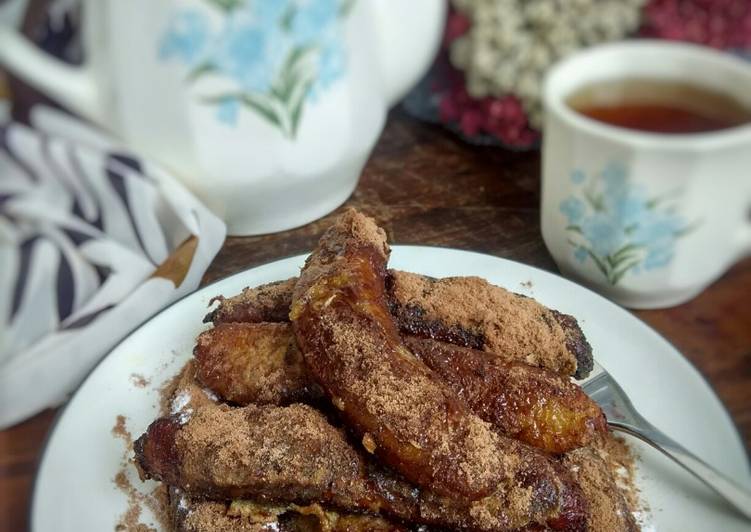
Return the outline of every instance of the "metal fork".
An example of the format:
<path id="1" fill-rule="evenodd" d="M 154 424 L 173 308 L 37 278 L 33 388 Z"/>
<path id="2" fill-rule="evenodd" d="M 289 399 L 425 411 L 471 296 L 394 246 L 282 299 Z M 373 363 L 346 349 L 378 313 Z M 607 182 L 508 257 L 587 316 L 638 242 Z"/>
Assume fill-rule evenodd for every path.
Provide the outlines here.
<path id="1" fill-rule="evenodd" d="M 751 493 L 710 466 L 670 438 L 640 415 L 624 391 L 604 368 L 595 362 L 593 370 L 589 377 L 579 383 L 587 394 L 598 403 L 605 413 L 609 426 L 614 429 L 634 436 L 658 450 L 681 466 L 721 496 L 747 518 L 751 519 Z"/>

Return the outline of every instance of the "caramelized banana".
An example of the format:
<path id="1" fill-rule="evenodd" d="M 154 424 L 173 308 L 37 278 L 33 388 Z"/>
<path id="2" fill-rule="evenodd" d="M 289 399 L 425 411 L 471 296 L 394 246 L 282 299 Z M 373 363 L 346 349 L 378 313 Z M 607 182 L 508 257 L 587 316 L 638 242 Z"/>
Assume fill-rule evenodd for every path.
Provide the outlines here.
<path id="1" fill-rule="evenodd" d="M 319 411 L 303 405 L 230 408 L 208 405 L 195 411 L 189 419 L 173 416 L 157 419 L 133 445 L 142 477 L 160 480 L 183 491 L 187 497 L 218 500 L 249 499 L 256 501 L 271 501 L 280 506 L 319 504 L 349 513 L 367 512 L 402 521 L 451 529 L 503 532 L 526 525 L 505 510 L 508 505 L 518 505 L 535 514 L 548 512 L 551 506 L 556 506 L 555 515 L 546 526 L 554 525 L 556 530 L 584 530 L 587 508 L 577 485 L 561 470 L 561 489 L 530 477 L 509 490 L 472 502 L 446 498 L 415 487 L 373 463 L 350 445 L 343 431 L 332 426 Z"/>
<path id="2" fill-rule="evenodd" d="M 416 337 L 405 337 L 404 341 L 413 354 L 435 372 L 469 407 L 471 411 L 506 435 L 548 452 L 561 453 L 586 445 L 594 435 L 606 431 L 606 423 L 600 408 L 583 393 L 580 388 L 565 378 L 548 371 L 521 363 L 506 362 L 492 354 Z M 194 352 L 199 380 L 225 399 L 241 405 L 252 403 L 284 405 L 295 401 L 317 403 L 323 392 L 309 377 L 288 323 L 221 323 L 199 335 Z"/>
<path id="3" fill-rule="evenodd" d="M 493 431 L 491 426 L 473 414 L 440 379 L 405 347 L 387 307 L 384 282 L 389 251 L 383 231 L 370 219 L 349 209 L 330 227 L 306 262 L 294 292 L 290 315 L 297 340 L 309 370 L 352 430 L 361 438 L 366 448 L 410 481 L 433 492 L 455 499 L 470 501 L 494 499 L 500 503 L 490 517 L 521 527 L 530 523 L 542 523 L 558 514 L 564 501 L 565 479 L 545 455 Z M 520 490 L 548 495 L 519 498 Z"/>
<path id="4" fill-rule="evenodd" d="M 607 423 L 601 408 L 576 385 L 563 376 L 518 362 L 506 362 L 491 354 L 432 340 L 406 337 L 405 344 L 417 357 L 436 373 L 469 407 L 471 411 L 508 436 L 551 453 L 563 453 L 587 445 L 598 435 L 607 432 Z"/>
<path id="5" fill-rule="evenodd" d="M 581 379 L 589 374 L 593 364 L 591 348 L 577 322 L 573 317 L 545 307 L 533 299 L 514 293 L 475 277 L 459 277 L 436 279 L 412 273 L 390 270 L 386 278 L 388 305 L 402 333 L 440 340 L 462 346 L 491 352 L 509 361 L 521 361 L 565 375 L 572 375 Z M 216 297 L 220 304 L 203 319 L 212 323 L 286 321 L 296 279 L 292 278 L 285 281 L 244 289 L 241 294 L 230 298 Z"/>

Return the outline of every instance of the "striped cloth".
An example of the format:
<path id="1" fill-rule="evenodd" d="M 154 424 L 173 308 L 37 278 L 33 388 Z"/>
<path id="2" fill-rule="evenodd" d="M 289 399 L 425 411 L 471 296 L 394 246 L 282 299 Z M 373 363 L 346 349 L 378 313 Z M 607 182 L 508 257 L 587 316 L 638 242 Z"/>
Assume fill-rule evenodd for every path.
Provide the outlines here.
<path id="1" fill-rule="evenodd" d="M 118 148 L 103 134 L 60 112 L 37 108 L 32 114 L 33 129 L 19 124 L 0 125 L 0 429 L 20 421 L 48 407 L 60 404 L 110 348 L 143 321 L 174 300 L 194 290 L 225 238 L 225 225 L 165 171 Z"/>

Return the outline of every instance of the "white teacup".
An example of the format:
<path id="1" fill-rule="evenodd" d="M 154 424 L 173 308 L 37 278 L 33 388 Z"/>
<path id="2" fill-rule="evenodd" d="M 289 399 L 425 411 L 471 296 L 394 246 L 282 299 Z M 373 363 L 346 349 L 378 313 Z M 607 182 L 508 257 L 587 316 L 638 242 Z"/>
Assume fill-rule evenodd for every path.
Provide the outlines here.
<path id="1" fill-rule="evenodd" d="M 636 78 L 679 81 L 712 89 L 731 96 L 751 109 L 751 64 L 719 52 L 697 46 L 654 41 L 633 41 L 597 47 L 575 55 L 553 68 L 546 81 L 544 92 L 546 117 L 543 147 L 542 228 L 544 241 L 563 274 L 579 280 L 625 306 L 635 308 L 652 308 L 676 305 L 697 295 L 741 257 L 751 252 L 751 124 L 702 134 L 654 134 L 616 127 L 587 118 L 567 105 L 567 98 L 585 86 L 600 82 Z"/>
<path id="2" fill-rule="evenodd" d="M 341 205 L 355 188 L 361 170 L 383 126 L 387 111 L 427 69 L 440 41 L 446 5 L 440 0 L 109 0 L 83 0 L 85 66 L 76 70 L 45 56 L 8 27 L 0 29 L 0 63 L 73 110 L 108 128 L 134 149 L 153 157 L 172 170 L 226 222 L 230 234 L 259 234 L 283 230 L 308 223 Z"/>

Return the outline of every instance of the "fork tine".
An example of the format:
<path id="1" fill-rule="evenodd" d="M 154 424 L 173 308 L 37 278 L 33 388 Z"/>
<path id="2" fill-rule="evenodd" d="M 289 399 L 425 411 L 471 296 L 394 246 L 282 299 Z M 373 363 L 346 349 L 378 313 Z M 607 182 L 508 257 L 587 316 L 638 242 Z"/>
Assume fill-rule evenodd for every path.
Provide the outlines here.
<path id="1" fill-rule="evenodd" d="M 583 381 L 582 388 L 603 410 L 609 422 L 616 421 L 633 423 L 637 423 L 643 419 L 636 410 L 627 395 L 607 371 L 604 367 L 595 362 L 595 366 L 589 377 Z"/>

